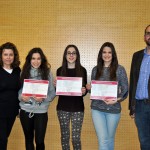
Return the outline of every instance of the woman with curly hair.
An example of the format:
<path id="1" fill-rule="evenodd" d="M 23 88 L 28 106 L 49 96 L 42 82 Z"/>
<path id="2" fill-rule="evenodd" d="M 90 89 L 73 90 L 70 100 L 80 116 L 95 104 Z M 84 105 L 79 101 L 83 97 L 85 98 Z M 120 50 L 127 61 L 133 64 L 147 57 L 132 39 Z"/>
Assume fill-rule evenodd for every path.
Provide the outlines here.
<path id="1" fill-rule="evenodd" d="M 16 47 L 13 43 L 8 42 L 0 46 L 0 149 L 2 150 L 6 150 L 7 148 L 7 146 L 8 138 L 11 132 L 11 130 L 15 121 L 16 116 L 17 116 L 19 111 L 19 107 L 18 92 L 20 88 L 20 70 L 19 66 L 20 64 L 18 51 Z"/>
<path id="2" fill-rule="evenodd" d="M 20 114 L 20 119 L 23 130 L 24 131 L 25 139 L 26 150 L 34 150 L 34 137 L 35 135 L 36 150 L 44 150 L 45 148 L 44 140 L 45 136 L 48 118 L 48 114 L 47 113 L 50 102 L 52 101 L 55 96 L 55 89 L 53 85 L 53 79 L 52 74 L 50 70 L 50 66 L 41 48 L 34 48 L 29 51 L 29 52 L 26 58 L 26 60 L 22 70 L 21 77 L 21 85 L 23 86 L 24 79 L 25 79 L 48 80 L 49 82 L 47 96 L 47 98 L 31 97 L 22 95 L 22 88 L 20 89 L 19 94 L 20 105 L 21 109 Z"/>

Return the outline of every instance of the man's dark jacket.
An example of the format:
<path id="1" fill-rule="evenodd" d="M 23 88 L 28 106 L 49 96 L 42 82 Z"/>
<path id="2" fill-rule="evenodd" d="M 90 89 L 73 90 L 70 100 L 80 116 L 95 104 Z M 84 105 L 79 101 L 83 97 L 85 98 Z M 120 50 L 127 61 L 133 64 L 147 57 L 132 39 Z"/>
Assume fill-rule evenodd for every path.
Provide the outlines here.
<path id="1" fill-rule="evenodd" d="M 144 54 L 144 50 L 145 49 L 141 50 L 137 52 L 136 51 L 133 55 L 131 66 L 130 77 L 130 81 L 129 96 L 129 105 L 130 115 L 133 115 L 135 112 L 135 104 L 136 102 L 135 97 L 137 86 L 138 81 L 139 77 L 140 69 L 142 61 Z M 150 99 L 150 79 L 149 77 L 148 86 L 148 93 Z"/>

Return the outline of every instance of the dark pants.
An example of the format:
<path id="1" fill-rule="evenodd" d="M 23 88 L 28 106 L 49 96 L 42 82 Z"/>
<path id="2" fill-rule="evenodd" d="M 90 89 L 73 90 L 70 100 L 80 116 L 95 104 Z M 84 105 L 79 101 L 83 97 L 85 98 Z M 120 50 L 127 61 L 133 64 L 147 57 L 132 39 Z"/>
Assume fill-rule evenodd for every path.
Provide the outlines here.
<path id="1" fill-rule="evenodd" d="M 29 118 L 29 113 L 26 112 L 22 110 L 20 112 L 20 119 L 22 127 L 24 132 L 25 138 L 26 150 L 34 150 L 34 134 L 35 136 L 36 150 L 45 150 L 45 146 L 44 141 L 47 125 L 48 117 L 47 113 L 35 114 L 34 115 L 32 118 Z"/>
<path id="2" fill-rule="evenodd" d="M 60 125 L 61 133 L 61 138 L 62 150 L 70 150 L 70 146 L 69 142 L 70 136 L 70 122 L 71 120 L 72 128 L 72 139 L 73 149 L 76 150 L 81 150 L 81 142 L 80 138 L 81 134 L 81 130 L 84 116 L 84 112 L 69 112 L 61 111 L 57 111 L 57 113 Z"/>
<path id="3" fill-rule="evenodd" d="M 12 127 L 15 121 L 16 116 L 12 116 L 14 117 L 4 118 L 0 118 L 0 150 L 7 150 L 7 146 L 8 138 L 10 134 Z"/>
<path id="4" fill-rule="evenodd" d="M 140 143 L 141 150 L 150 150 L 150 103 L 146 103 L 143 101 L 138 101 L 136 102 L 135 117 L 135 122 L 138 130 L 138 134 Z"/>

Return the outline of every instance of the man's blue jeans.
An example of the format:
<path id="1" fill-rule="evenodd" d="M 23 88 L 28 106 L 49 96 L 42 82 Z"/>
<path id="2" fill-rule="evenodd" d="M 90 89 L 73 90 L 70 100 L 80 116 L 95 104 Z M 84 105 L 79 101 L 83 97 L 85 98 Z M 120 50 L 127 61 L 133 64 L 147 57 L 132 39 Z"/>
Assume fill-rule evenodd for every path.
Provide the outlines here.
<path id="1" fill-rule="evenodd" d="M 92 108 L 92 117 L 94 125 L 96 132 L 98 138 L 99 150 L 114 150 L 114 141 L 116 130 L 117 127 L 120 119 L 121 114 L 120 113 L 116 114 L 109 113 L 103 112 L 97 110 L 93 110 Z"/>
<path id="2" fill-rule="evenodd" d="M 141 150 L 150 150 L 150 103 L 147 103 L 143 101 L 138 100 L 136 101 L 135 114 L 135 122 L 138 130 L 138 134 L 140 143 Z"/>

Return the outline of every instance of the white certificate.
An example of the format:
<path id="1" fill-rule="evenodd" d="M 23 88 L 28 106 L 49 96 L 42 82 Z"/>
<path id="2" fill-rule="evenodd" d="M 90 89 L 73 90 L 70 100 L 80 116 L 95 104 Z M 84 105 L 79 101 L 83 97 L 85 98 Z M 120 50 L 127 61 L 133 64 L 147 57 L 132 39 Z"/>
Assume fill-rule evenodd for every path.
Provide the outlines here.
<path id="1" fill-rule="evenodd" d="M 82 86 L 82 78 L 80 77 L 62 77 L 59 76 L 55 79 L 57 79 L 56 88 L 56 95 L 76 96 L 81 96 L 82 94 L 81 90 Z"/>
<path id="2" fill-rule="evenodd" d="M 42 98 L 46 98 L 47 97 L 48 87 L 49 81 L 47 80 L 40 80 L 28 79 L 24 79 L 24 82 L 22 94 L 24 96 L 34 97 L 33 96 Z"/>
<path id="3" fill-rule="evenodd" d="M 114 81 L 102 81 L 92 80 L 91 83 L 91 94 L 90 99 L 103 100 L 117 100 L 117 90 L 118 82 Z"/>

